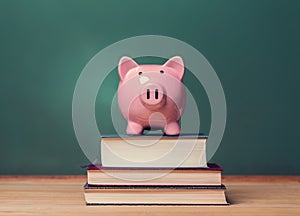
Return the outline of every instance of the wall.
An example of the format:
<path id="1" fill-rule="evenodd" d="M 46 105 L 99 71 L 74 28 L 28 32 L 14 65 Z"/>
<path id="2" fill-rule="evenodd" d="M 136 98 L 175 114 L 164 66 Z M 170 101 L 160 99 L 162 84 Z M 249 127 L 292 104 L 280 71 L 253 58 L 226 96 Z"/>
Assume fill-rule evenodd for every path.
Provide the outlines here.
<path id="1" fill-rule="evenodd" d="M 188 43 L 199 50 L 208 60 L 214 68 L 222 83 L 226 96 L 228 112 L 227 127 L 220 147 L 211 161 L 219 163 L 225 168 L 225 174 L 300 174 L 299 139 L 299 62 L 300 48 L 299 1 L 170 1 L 46 1 L 0 1 L 0 70 L 1 74 L 0 85 L 1 100 L 0 113 L 0 153 L 1 163 L 0 174 L 82 174 L 86 172 L 78 166 L 89 163 L 77 143 L 72 124 L 72 98 L 75 85 L 81 71 L 90 59 L 99 51 L 109 45 L 122 39 L 136 35 L 153 34 L 175 37 Z M 116 90 L 118 82 L 117 73 L 115 69 L 107 78 L 97 97 L 96 114 L 98 121 L 102 123 L 100 129 L 106 133 L 114 131 L 109 117 L 111 99 Z M 194 82 L 193 76 L 187 72 L 185 82 L 191 88 L 201 110 L 203 121 L 202 131 L 207 133 L 209 129 L 210 111 L 206 96 L 200 84 Z M 141 63 L 146 59 L 136 59 Z M 154 59 L 159 62 L 164 60 Z"/>

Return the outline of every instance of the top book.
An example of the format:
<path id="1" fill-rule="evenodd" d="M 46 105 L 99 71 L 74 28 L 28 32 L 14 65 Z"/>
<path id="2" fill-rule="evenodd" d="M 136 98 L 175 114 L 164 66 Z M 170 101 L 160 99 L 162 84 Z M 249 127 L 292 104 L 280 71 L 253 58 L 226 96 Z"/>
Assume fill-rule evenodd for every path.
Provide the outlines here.
<path id="1" fill-rule="evenodd" d="M 103 167 L 142 167 L 166 168 L 189 167 L 193 168 L 202 167 L 207 167 L 206 154 L 206 144 L 207 136 L 200 134 L 183 134 L 172 136 L 150 134 L 148 135 L 102 135 L 101 146 L 101 162 Z"/>

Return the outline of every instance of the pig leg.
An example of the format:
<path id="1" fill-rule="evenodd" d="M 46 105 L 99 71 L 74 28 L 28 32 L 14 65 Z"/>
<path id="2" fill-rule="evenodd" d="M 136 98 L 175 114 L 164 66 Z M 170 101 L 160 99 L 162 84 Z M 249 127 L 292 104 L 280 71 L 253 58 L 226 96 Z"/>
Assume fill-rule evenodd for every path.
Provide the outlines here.
<path id="1" fill-rule="evenodd" d="M 178 122 L 169 122 L 171 123 L 167 123 L 164 129 L 164 133 L 167 135 L 176 135 L 180 134 L 180 127 Z"/>
<path id="2" fill-rule="evenodd" d="M 127 126 L 126 133 L 129 134 L 142 134 L 143 130 L 143 126 L 137 123 L 130 121 L 129 121 Z"/>

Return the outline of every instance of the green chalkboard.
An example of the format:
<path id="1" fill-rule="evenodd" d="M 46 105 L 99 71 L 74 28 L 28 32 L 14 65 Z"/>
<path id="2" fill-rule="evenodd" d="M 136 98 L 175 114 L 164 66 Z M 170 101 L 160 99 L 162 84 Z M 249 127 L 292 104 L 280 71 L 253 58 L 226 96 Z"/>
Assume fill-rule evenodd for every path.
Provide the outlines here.
<path id="1" fill-rule="evenodd" d="M 89 163 L 78 145 L 73 128 L 72 119 L 72 99 L 76 82 L 82 70 L 91 58 L 102 49 L 115 42 L 132 36 L 153 34 L 173 37 L 184 41 L 199 50 L 207 59 L 215 69 L 223 86 L 227 103 L 227 125 L 221 145 L 211 161 L 218 163 L 225 168 L 224 174 L 279 174 L 300 175 L 299 117 L 300 103 L 299 99 L 300 13 L 300 2 L 268 0 L 256 1 L 179 1 L 175 0 L 155 1 L 95 1 L 75 1 L 37 0 L 17 1 L 1 0 L 0 5 L 0 92 L 1 96 L 0 117 L 0 174 L 82 174 L 86 172 L 78 166 Z M 112 98 L 117 88 L 118 82 L 117 71 L 113 69 L 98 92 L 96 104 L 96 115 L 102 133 L 114 133 L 109 113 Z M 211 114 L 207 97 L 200 83 L 195 80 L 192 74 L 187 72 L 184 81 L 192 92 L 201 111 L 201 131 L 209 133 Z M 150 60 L 154 63 L 162 63 L 164 59 L 135 59 L 140 63 L 145 63 Z"/>

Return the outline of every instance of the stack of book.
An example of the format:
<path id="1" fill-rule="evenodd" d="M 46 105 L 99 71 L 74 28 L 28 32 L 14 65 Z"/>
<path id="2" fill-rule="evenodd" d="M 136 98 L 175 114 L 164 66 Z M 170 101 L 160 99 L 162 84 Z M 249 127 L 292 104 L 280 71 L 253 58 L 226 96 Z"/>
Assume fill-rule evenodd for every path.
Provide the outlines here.
<path id="1" fill-rule="evenodd" d="M 206 162 L 206 136 L 200 135 L 161 136 L 151 135 L 145 135 L 141 136 L 103 136 L 101 142 L 101 164 L 91 165 L 87 167 L 87 182 L 84 187 L 84 193 L 87 205 L 227 205 L 225 194 L 225 187 L 221 181 L 221 176 L 222 168 L 215 164 Z"/>

